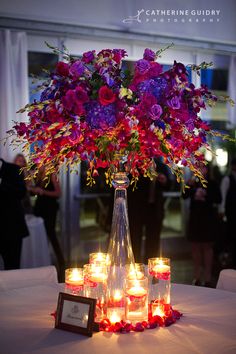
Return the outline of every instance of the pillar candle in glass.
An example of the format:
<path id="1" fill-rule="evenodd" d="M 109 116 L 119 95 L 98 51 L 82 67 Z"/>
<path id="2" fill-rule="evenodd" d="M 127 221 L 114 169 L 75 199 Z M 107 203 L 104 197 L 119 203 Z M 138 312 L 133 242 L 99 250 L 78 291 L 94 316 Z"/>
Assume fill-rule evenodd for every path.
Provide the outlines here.
<path id="1" fill-rule="evenodd" d="M 126 278 L 129 279 L 141 279 L 145 278 L 146 274 L 145 265 L 141 263 L 136 263 L 133 265 L 128 265 L 126 268 Z"/>
<path id="2" fill-rule="evenodd" d="M 110 321 L 113 324 L 122 320 L 125 320 L 125 310 L 124 312 L 125 306 L 125 302 L 123 290 L 115 289 L 114 290 L 112 298 L 111 295 L 108 300 L 107 307 L 107 317 Z"/>
<path id="3" fill-rule="evenodd" d="M 67 268 L 65 272 L 65 292 L 75 295 L 79 295 L 82 296 L 83 294 L 84 279 L 83 276 L 83 269 L 81 268 Z"/>
<path id="4" fill-rule="evenodd" d="M 163 309 L 163 305 L 170 304 L 170 289 L 171 285 L 170 281 L 171 277 L 170 258 L 151 258 L 148 260 L 148 264 L 149 294 L 149 303 L 153 303 L 160 304 L 161 311 Z M 157 306 L 155 304 L 155 309 Z"/>
<path id="5" fill-rule="evenodd" d="M 148 279 L 145 277 L 141 279 L 126 279 L 125 294 L 126 319 L 134 322 L 143 321 L 148 319 Z"/>
<path id="6" fill-rule="evenodd" d="M 107 253 L 97 252 L 95 253 L 91 253 L 89 256 L 89 263 L 91 264 L 95 264 L 99 266 L 100 265 L 109 265 L 109 258 Z"/>
<path id="7" fill-rule="evenodd" d="M 107 265 L 85 264 L 84 267 L 84 296 L 93 298 L 97 299 L 96 310 L 95 321 L 98 322 L 104 318 L 106 314 L 106 304 L 105 299 L 106 301 L 107 283 Z"/>

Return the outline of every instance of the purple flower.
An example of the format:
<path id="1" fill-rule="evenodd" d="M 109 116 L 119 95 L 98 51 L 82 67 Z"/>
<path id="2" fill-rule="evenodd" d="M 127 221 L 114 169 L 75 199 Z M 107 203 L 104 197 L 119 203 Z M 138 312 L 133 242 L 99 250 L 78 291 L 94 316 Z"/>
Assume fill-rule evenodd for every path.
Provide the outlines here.
<path id="1" fill-rule="evenodd" d="M 83 74 L 85 69 L 83 63 L 79 60 L 78 60 L 74 62 L 71 66 L 69 70 L 70 75 L 72 75 L 75 79 L 79 78 Z"/>
<path id="2" fill-rule="evenodd" d="M 154 120 L 155 120 L 159 119 L 161 115 L 163 112 L 162 107 L 160 105 L 156 104 L 154 104 L 151 108 L 150 113 L 150 117 Z"/>
<path id="3" fill-rule="evenodd" d="M 180 63 L 178 63 L 175 61 L 174 60 L 174 64 L 173 66 L 175 73 L 180 75 L 182 74 L 186 74 L 186 66 L 185 68 L 184 64 Z"/>
<path id="4" fill-rule="evenodd" d="M 161 77 L 156 78 L 158 79 L 154 79 L 146 80 L 141 83 L 140 84 L 138 88 L 142 94 L 147 92 L 150 93 L 154 96 L 159 100 L 160 100 L 166 95 L 168 88 L 168 84 L 165 78 Z"/>
<path id="5" fill-rule="evenodd" d="M 82 61 L 86 63 L 87 64 L 91 63 L 94 60 L 95 56 L 95 50 L 91 51 L 90 51 L 83 53 Z"/>
<path id="6" fill-rule="evenodd" d="M 87 122 L 92 128 L 97 129 L 106 129 L 110 127 L 114 127 L 116 123 L 115 108 L 113 104 L 110 104 L 105 106 L 96 101 L 92 101 L 86 104 L 86 110 L 87 114 L 86 119 Z"/>
<path id="7" fill-rule="evenodd" d="M 186 125 L 189 131 L 193 131 L 195 127 L 194 122 L 194 120 L 193 119 L 189 119 L 186 123 Z"/>
<path id="8" fill-rule="evenodd" d="M 170 108 L 175 109 L 179 109 L 181 105 L 180 102 L 179 98 L 176 96 L 174 96 L 174 97 L 168 100 L 167 99 L 167 104 Z"/>
<path id="9" fill-rule="evenodd" d="M 140 74 L 144 74 L 147 73 L 151 66 L 149 61 L 144 59 L 141 59 L 137 61 L 136 65 L 136 69 Z"/>
<path id="10" fill-rule="evenodd" d="M 156 56 L 155 52 L 148 48 L 146 48 L 143 55 L 143 59 L 150 61 L 154 61 L 156 57 Z"/>
<path id="11" fill-rule="evenodd" d="M 41 102 L 45 101 L 49 99 L 53 99 L 55 94 L 55 91 L 57 90 L 50 88 L 52 87 L 48 87 L 41 93 L 40 100 Z"/>
<path id="12" fill-rule="evenodd" d="M 106 83 L 109 87 L 113 86 L 115 81 L 114 82 L 114 78 L 113 78 L 111 73 L 110 73 L 108 68 L 101 67 L 99 70 L 99 73 L 102 77 Z"/>

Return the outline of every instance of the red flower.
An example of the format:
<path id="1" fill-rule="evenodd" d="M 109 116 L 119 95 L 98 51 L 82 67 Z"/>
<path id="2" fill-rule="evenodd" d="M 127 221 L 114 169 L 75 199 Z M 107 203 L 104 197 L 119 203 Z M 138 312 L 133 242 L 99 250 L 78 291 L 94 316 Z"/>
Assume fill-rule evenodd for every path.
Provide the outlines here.
<path id="1" fill-rule="evenodd" d="M 62 76 L 68 76 L 69 72 L 69 67 L 67 63 L 62 62 L 58 62 L 56 66 L 56 70 L 57 74 L 61 75 Z"/>
<path id="2" fill-rule="evenodd" d="M 107 105 L 113 103 L 116 99 L 116 97 L 113 91 L 106 86 L 102 86 L 99 90 L 99 100 L 102 105 Z"/>

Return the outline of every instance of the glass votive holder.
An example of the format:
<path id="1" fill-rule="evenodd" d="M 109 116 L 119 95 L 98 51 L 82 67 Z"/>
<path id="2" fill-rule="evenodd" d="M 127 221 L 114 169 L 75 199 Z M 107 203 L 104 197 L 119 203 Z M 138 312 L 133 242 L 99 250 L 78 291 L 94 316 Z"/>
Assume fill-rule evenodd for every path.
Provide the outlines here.
<path id="1" fill-rule="evenodd" d="M 105 266 L 109 265 L 109 255 L 107 253 L 97 252 L 95 253 L 91 253 L 89 256 L 89 262 L 90 264 L 103 265 L 107 265 Z"/>
<path id="2" fill-rule="evenodd" d="M 141 279 L 145 278 L 146 273 L 145 266 L 144 264 L 140 263 L 136 263 L 133 265 L 134 264 L 128 265 L 126 267 L 126 278 L 129 279 Z"/>
<path id="3" fill-rule="evenodd" d="M 156 302 L 163 304 L 170 304 L 170 289 L 171 285 L 170 281 L 171 279 L 171 275 L 170 258 L 150 258 L 148 261 L 148 269 L 149 291 L 149 303 Z"/>
<path id="4" fill-rule="evenodd" d="M 65 292 L 70 294 L 82 296 L 83 294 L 84 283 L 83 270 L 82 268 L 69 268 L 65 270 Z"/>
<path id="5" fill-rule="evenodd" d="M 104 318 L 106 314 L 106 302 L 107 280 L 107 265 L 85 264 L 84 267 L 84 296 L 93 298 L 97 299 L 96 309 L 95 316 L 95 321 L 98 322 Z"/>
<path id="6" fill-rule="evenodd" d="M 114 288 L 108 295 L 107 302 L 107 317 L 110 321 L 113 324 L 122 320 L 125 320 L 125 307 L 124 290 L 123 288 L 119 289 L 118 288 Z"/>
<path id="7" fill-rule="evenodd" d="M 126 279 L 125 288 L 125 309 L 126 319 L 135 322 L 144 321 L 148 319 L 148 280 L 146 277 L 142 279 Z"/>

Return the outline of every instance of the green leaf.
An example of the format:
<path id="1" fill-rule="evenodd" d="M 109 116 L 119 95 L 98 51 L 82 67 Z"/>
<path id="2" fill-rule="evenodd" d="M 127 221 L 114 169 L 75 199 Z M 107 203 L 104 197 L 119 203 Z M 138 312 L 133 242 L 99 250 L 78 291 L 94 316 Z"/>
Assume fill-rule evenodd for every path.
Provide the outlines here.
<path id="1" fill-rule="evenodd" d="M 163 142 L 162 142 L 160 147 L 161 147 L 162 152 L 167 153 L 165 154 L 169 153 L 169 150 Z"/>
<path id="2" fill-rule="evenodd" d="M 167 47 L 162 48 L 156 52 L 156 56 L 159 57 L 161 57 L 161 54 L 168 49 L 174 46 L 174 43 L 172 43 L 166 46 Z"/>

